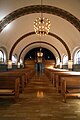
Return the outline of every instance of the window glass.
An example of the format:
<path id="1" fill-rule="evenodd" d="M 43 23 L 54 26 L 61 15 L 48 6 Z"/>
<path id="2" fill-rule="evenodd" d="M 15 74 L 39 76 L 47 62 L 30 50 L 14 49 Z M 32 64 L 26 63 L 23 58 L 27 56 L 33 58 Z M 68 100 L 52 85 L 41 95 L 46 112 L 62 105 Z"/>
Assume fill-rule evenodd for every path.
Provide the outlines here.
<path id="1" fill-rule="evenodd" d="M 60 63 L 60 59 L 58 57 L 56 62 L 58 62 L 55 64 L 59 65 Z"/>
<path id="2" fill-rule="evenodd" d="M 23 64 L 23 62 L 21 58 L 20 60 L 20 64 Z"/>
<path id="3" fill-rule="evenodd" d="M 17 64 L 17 60 L 16 56 L 12 56 L 12 63 Z"/>
<path id="4" fill-rule="evenodd" d="M 0 49 L 0 62 L 4 62 L 4 55 L 2 51 Z"/>
<path id="5" fill-rule="evenodd" d="M 63 58 L 63 65 L 67 65 L 68 61 L 68 56 L 64 55 Z"/>
<path id="6" fill-rule="evenodd" d="M 74 64 L 80 64 L 80 49 L 78 50 L 77 50 L 74 56 Z"/>

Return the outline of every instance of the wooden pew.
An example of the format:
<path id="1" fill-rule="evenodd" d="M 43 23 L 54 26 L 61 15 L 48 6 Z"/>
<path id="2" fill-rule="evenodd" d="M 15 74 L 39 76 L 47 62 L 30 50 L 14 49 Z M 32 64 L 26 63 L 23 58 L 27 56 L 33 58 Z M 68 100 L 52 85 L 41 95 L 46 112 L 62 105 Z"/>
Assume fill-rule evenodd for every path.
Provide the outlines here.
<path id="1" fill-rule="evenodd" d="M 17 76 L 20 80 L 20 91 L 23 92 L 24 92 L 24 75 L 22 73 L 18 72 L 19 73 L 15 72 L 7 71 L 9 72 L 2 72 L 0 73 L 0 77 L 5 77 L 9 78 L 7 77 L 17 78 Z"/>
<path id="2" fill-rule="evenodd" d="M 33 72 L 33 70 L 28 68 L 29 69 L 24 69 L 10 70 L 6 72 L 0 72 L 0 95 L 15 95 L 15 98 L 19 98 L 19 95 L 20 91 L 24 92 L 25 85 L 25 81 L 26 81 L 26 85 L 27 85 L 27 81 L 31 76 L 31 75 Z"/>
<path id="3" fill-rule="evenodd" d="M 0 76 L 2 76 L 9 77 L 7 76 L 12 77 L 19 77 L 20 79 L 20 90 L 23 94 L 25 88 L 27 87 L 27 83 L 33 71 L 34 70 L 29 68 L 27 69 L 20 69 L 14 70 L 10 70 L 6 72 L 0 72 Z"/>
<path id="4" fill-rule="evenodd" d="M 48 69 L 47 70 L 48 74 L 50 74 L 50 72 L 54 74 L 53 75 L 56 77 L 52 79 L 55 79 L 56 83 L 55 82 L 56 86 L 56 89 L 59 94 L 60 91 L 64 99 L 64 102 L 66 102 L 66 98 L 67 96 L 76 95 L 80 94 L 80 72 L 76 72 L 64 70 L 58 70 L 52 69 L 54 70 L 50 69 L 52 70 Z"/>
<path id="5" fill-rule="evenodd" d="M 1 96 L 5 95 L 3 96 L 8 95 L 14 95 L 16 100 L 17 99 L 19 98 L 19 92 L 20 82 L 20 78 L 19 77 L 5 76 L 0 76 L 0 96 Z"/>
<path id="6" fill-rule="evenodd" d="M 52 68 L 48 68 L 45 70 L 48 77 L 51 81 L 54 87 L 56 87 L 56 76 L 58 73 L 67 72 L 69 71 L 65 69 L 58 69 Z"/>
<path id="7" fill-rule="evenodd" d="M 29 80 L 33 75 L 35 72 L 35 70 L 31 68 L 25 68 L 23 69 L 12 70 L 9 72 L 14 73 L 14 72 L 19 73 L 24 75 L 24 87 L 27 87 L 27 85 L 29 81 Z"/>
<path id="8" fill-rule="evenodd" d="M 57 92 L 61 91 L 61 78 L 64 77 L 68 77 L 66 78 L 71 79 L 71 77 L 80 78 L 80 72 L 76 72 L 71 71 L 67 72 L 61 72 L 55 73 L 56 77 L 56 86 Z"/>
<path id="9" fill-rule="evenodd" d="M 74 77 L 69 78 L 67 77 L 63 77 L 65 78 L 61 78 L 61 93 L 63 97 L 65 103 L 68 96 L 77 96 L 78 97 L 79 96 L 80 98 L 80 77 L 76 77 L 78 78 Z"/>

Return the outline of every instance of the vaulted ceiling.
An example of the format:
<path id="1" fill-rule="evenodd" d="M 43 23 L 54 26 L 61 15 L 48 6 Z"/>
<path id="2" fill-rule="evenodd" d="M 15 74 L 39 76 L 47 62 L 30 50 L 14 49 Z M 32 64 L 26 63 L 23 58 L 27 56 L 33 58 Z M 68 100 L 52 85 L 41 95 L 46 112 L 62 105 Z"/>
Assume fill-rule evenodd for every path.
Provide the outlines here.
<path id="1" fill-rule="evenodd" d="M 0 0 L 0 47 L 5 47 L 7 50 L 9 60 L 10 59 L 12 58 L 10 57 L 16 53 L 18 56 L 19 57 L 24 58 L 27 52 L 33 48 L 39 47 L 41 41 L 41 46 L 45 48 L 48 48 L 55 56 L 56 57 L 61 56 L 64 54 L 68 55 L 69 59 L 71 59 L 71 55 L 75 48 L 80 47 L 80 0 L 43 0 L 43 5 L 42 9 L 43 13 L 43 16 L 48 18 L 51 22 L 51 26 L 50 33 L 47 35 L 40 38 L 39 36 L 35 34 L 34 30 L 33 25 L 34 20 L 38 17 L 40 17 L 41 11 L 41 0 Z"/>

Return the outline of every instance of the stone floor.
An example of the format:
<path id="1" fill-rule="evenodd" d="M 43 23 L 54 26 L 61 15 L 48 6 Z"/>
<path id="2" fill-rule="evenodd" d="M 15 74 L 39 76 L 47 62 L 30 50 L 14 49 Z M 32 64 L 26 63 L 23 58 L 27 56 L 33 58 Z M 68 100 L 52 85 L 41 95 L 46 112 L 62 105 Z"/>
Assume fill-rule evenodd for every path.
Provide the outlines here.
<path id="1" fill-rule="evenodd" d="M 16 103 L 12 97 L 3 97 L 5 98 L 0 97 L 0 120 L 80 120 L 80 99 L 70 99 L 72 98 L 67 99 L 67 103 L 64 103 L 62 100 L 62 99 L 61 95 L 56 92 L 56 90 L 51 83 L 47 77 L 43 74 L 35 74 L 32 78 L 28 84 L 27 88 L 25 90 L 24 94 L 20 94 L 20 99 Z"/>

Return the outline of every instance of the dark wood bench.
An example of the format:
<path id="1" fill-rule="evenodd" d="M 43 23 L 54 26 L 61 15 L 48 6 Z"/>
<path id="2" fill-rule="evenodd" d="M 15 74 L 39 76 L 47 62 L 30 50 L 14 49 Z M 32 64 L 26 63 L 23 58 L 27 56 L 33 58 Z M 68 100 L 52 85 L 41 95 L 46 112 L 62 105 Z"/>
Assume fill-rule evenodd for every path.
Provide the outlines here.
<path id="1" fill-rule="evenodd" d="M 14 95 L 17 100 L 19 98 L 19 94 L 20 82 L 20 78 L 19 77 L 5 76 L 0 76 L 0 96 L 1 96 L 5 95 L 3 96 L 8 95 Z"/>
<path id="2" fill-rule="evenodd" d="M 24 92 L 24 80 L 25 78 L 23 73 L 14 71 L 15 72 L 9 71 L 7 72 L 2 72 L 0 73 L 0 77 L 6 77 L 6 78 L 10 77 L 15 78 L 19 77 L 20 79 L 20 91 L 23 92 Z"/>
<path id="3" fill-rule="evenodd" d="M 70 77 L 72 78 L 66 77 L 63 78 L 61 78 L 61 93 L 63 97 L 65 103 L 67 98 L 67 97 L 72 96 L 72 97 L 75 96 L 80 97 L 80 77 L 75 78 L 77 77 Z"/>
<path id="4" fill-rule="evenodd" d="M 76 72 L 65 70 L 50 69 L 47 69 L 47 73 L 50 74 L 50 71 L 52 75 L 53 73 L 53 81 L 54 81 L 56 85 L 55 86 L 58 94 L 59 92 L 60 94 L 60 91 L 64 99 L 64 102 L 66 102 L 66 97 L 69 96 L 80 96 L 80 72 Z"/>
<path id="5" fill-rule="evenodd" d="M 35 71 L 34 69 L 30 68 L 24 68 L 26 69 L 22 69 L 12 70 L 8 72 L 15 73 L 15 72 L 18 73 L 24 77 L 24 82 L 23 86 L 26 87 L 27 87 L 27 85 L 29 81 L 29 78 L 30 80 L 33 75 L 34 75 Z"/>
<path id="6" fill-rule="evenodd" d="M 56 77 L 56 88 L 57 92 L 60 92 L 61 90 L 61 79 L 62 77 L 66 77 L 70 79 L 73 77 L 74 79 L 74 77 L 77 78 L 75 79 L 80 78 L 80 72 L 76 72 L 71 71 L 67 72 L 61 72 L 55 73 Z"/>
<path id="7" fill-rule="evenodd" d="M 19 93 L 22 92 L 23 94 L 25 86 L 27 85 L 27 81 L 32 75 L 33 72 L 34 74 L 34 70 L 30 68 L 27 69 L 23 69 L 11 70 L 4 72 L 0 72 L 0 95 L 8 95 L 6 94 L 10 95 L 8 94 L 13 95 L 15 95 L 15 98 L 18 98 L 19 97 Z"/>
<path id="8" fill-rule="evenodd" d="M 56 77 L 58 76 L 55 76 L 59 73 L 66 72 L 68 72 L 68 70 L 62 69 L 49 68 L 46 68 L 45 71 L 46 74 L 51 81 L 54 87 L 56 87 Z"/>
<path id="9" fill-rule="evenodd" d="M 26 86 L 27 88 L 27 83 L 30 77 L 31 77 L 34 70 L 30 68 L 27 69 L 20 69 L 14 70 L 10 70 L 6 72 L 0 72 L 0 77 L 3 76 L 8 77 L 13 77 L 11 78 L 15 77 L 13 78 L 18 77 L 20 78 L 20 92 L 22 92 L 23 93 Z"/>

